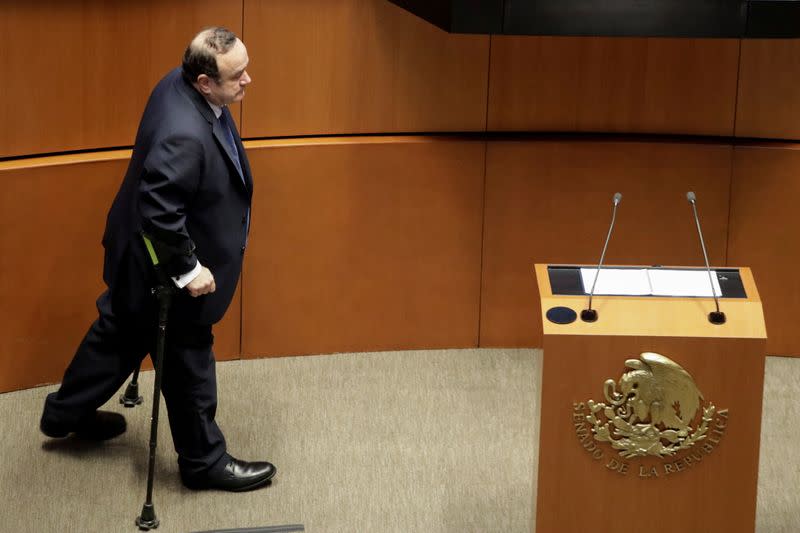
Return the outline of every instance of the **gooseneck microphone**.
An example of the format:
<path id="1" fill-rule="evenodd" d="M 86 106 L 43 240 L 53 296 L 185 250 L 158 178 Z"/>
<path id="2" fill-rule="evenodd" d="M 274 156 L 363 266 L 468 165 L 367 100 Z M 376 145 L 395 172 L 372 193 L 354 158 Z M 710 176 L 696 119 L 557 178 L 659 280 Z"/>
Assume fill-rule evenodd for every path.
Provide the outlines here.
<path id="1" fill-rule="evenodd" d="M 693 191 L 689 191 L 686 195 L 687 200 L 692 207 L 698 233 L 707 271 L 712 294 L 715 302 L 716 311 L 709 313 L 708 318 L 711 323 L 718 325 L 723 324 L 727 321 L 724 313 L 720 311 L 718 299 L 714 286 L 706 249 L 702 233 L 696 206 L 696 196 Z"/>
<path id="2" fill-rule="evenodd" d="M 614 227 L 617 208 L 622 198 L 622 193 L 616 192 L 613 197 L 613 204 L 612 217 L 608 232 L 598 265 L 589 295 L 588 308 L 581 311 L 581 319 L 586 322 L 595 322 L 598 317 L 597 311 L 592 308 L 592 299 L 603 262 L 607 247 Z"/>

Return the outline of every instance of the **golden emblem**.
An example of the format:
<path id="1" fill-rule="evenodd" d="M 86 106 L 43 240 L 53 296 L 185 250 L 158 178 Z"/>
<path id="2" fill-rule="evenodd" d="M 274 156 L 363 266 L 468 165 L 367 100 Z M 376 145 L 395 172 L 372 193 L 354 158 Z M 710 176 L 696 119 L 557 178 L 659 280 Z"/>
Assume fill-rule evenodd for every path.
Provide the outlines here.
<path id="1" fill-rule="evenodd" d="M 607 403 L 587 402 L 588 412 L 585 416 L 595 440 L 609 443 L 622 457 L 653 456 L 659 457 L 672 456 L 678 451 L 690 448 L 705 438 L 716 411 L 715 405 L 708 403 L 702 410 L 702 415 L 696 420 L 704 398 L 690 374 L 671 359 L 656 353 L 647 352 L 641 354 L 639 359 L 629 359 L 624 364 L 629 370 L 620 377 L 618 383 L 611 379 L 605 381 L 604 392 Z"/>

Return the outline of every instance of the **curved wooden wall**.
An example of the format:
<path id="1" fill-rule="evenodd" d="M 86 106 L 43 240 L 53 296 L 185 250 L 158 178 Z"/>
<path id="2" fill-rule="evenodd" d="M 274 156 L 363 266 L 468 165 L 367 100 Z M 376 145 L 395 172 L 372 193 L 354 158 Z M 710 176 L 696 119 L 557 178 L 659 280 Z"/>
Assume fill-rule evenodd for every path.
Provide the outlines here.
<path id="1" fill-rule="evenodd" d="M 0 30 L 5 40 L 0 57 L 0 71 L 4 72 L 3 95 L 0 102 L 0 157 L 132 145 L 141 112 L 152 87 L 170 69 L 179 65 L 185 47 L 197 30 L 213 21 L 237 31 L 241 28 L 241 4 L 208 0 L 187 0 L 120 2 L 85 0 L 78 2 L 44 0 L 33 2 L 0 2 Z"/>
<path id="2" fill-rule="evenodd" d="M 255 193 L 251 243 L 247 258 L 243 320 L 243 356 L 253 356 L 421 348 L 477 346 L 481 271 L 481 236 L 485 142 L 464 140 L 360 137 L 348 140 L 296 143 L 276 141 L 251 145 L 249 155 L 254 174 L 260 177 Z"/>
<path id="3" fill-rule="evenodd" d="M 800 79 L 800 40 L 742 40 L 736 121 L 736 135 L 742 137 L 756 137 L 800 140 L 800 91 L 797 86 Z"/>
<path id="4" fill-rule="evenodd" d="M 251 91 L 244 103 L 243 136 L 254 137 L 359 133 L 447 131 L 481 131 L 485 129 L 487 80 L 489 59 L 489 36 L 450 35 L 385 0 L 269 0 L 244 0 L 244 37 L 251 53 L 250 75 L 261 88 Z"/>
<path id="5" fill-rule="evenodd" d="M 711 135 L 733 135 L 739 44 L 737 40 L 640 38 L 585 38 L 492 36 L 492 48 L 488 124 L 490 130 L 501 131 L 517 130 L 532 131 L 673 133 Z"/>
<path id="6" fill-rule="evenodd" d="M 97 154 L 63 156 L 0 163 L 0 181 L 4 189 L 0 197 L 0 326 L 0 392 L 59 381 L 78 344 L 97 314 L 94 302 L 103 290 L 101 240 L 107 211 L 120 183 L 130 156 L 129 150 Z M 238 358 L 240 310 L 239 296 L 227 316 L 215 329 L 215 352 L 220 359 Z"/>
<path id="7" fill-rule="evenodd" d="M 789 272 L 800 251 L 791 213 L 800 200 L 797 145 L 768 139 L 800 140 L 800 41 L 568 38 L 449 35 L 384 0 L 244 0 L 240 3 L 179 0 L 113 3 L 96 0 L 68 3 L 52 1 L 0 5 L 0 26 L 9 44 L 0 50 L 0 69 L 8 75 L 0 108 L 0 176 L 0 282 L 2 338 L 0 345 L 0 392 L 57 380 L 94 314 L 93 299 L 102 288 L 100 236 L 106 211 L 124 171 L 128 153 L 91 151 L 131 145 L 142 108 L 154 83 L 179 61 L 187 40 L 201 26 L 222 23 L 242 35 L 249 49 L 253 82 L 237 114 L 257 180 L 252 236 L 239 299 L 216 332 L 219 357 L 427 347 L 540 345 L 540 328 L 532 266 L 535 261 L 596 261 L 608 220 L 611 194 L 618 189 L 625 195 L 608 261 L 699 264 L 701 257 L 683 193 L 696 189 L 713 262 L 752 266 L 764 298 L 770 353 L 800 355 L 800 335 L 787 318 L 800 312 L 800 285 Z M 302 136 L 424 133 L 428 136 L 297 138 Z M 50 158 L 22 157 L 71 151 L 91 153 Z M 503 139 L 479 132 L 523 132 L 523 136 Z M 631 138 L 603 137 L 607 132 L 639 135 Z M 565 132 L 560 136 L 526 135 L 538 132 Z M 659 140 L 649 133 L 685 136 Z"/>
<path id="8" fill-rule="evenodd" d="M 117 183 L 105 178 L 106 174 L 125 171 L 122 159 L 1 170 L 0 175 L 4 192 L 0 197 L 0 273 L 0 319 L 4 332 L 0 339 L 0 390 L 28 387 L 42 383 L 59 381 L 81 338 L 96 315 L 94 300 L 102 290 L 102 255 L 100 243 L 106 211 L 101 205 L 113 198 Z"/>

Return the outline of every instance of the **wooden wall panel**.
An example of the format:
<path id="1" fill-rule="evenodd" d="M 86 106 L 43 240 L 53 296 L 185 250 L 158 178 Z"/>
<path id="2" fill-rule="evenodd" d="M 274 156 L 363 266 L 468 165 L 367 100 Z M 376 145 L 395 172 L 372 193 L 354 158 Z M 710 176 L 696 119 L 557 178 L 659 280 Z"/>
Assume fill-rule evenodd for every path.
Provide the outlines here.
<path id="1" fill-rule="evenodd" d="M 742 40 L 736 127 L 736 136 L 793 139 L 800 139 L 800 64 L 800 39 Z"/>
<path id="2" fill-rule="evenodd" d="M 36 167 L 0 172 L 0 179 L 4 192 L 0 197 L 0 278 L 0 322 L 5 332 L 0 338 L 0 392 L 47 383 L 59 382 L 81 339 L 97 315 L 94 302 L 103 290 L 101 241 L 107 208 L 116 192 L 117 178 L 125 170 L 125 159 L 93 163 Z"/>
<path id="3" fill-rule="evenodd" d="M 33 2 L 3 2 L 0 6 L 0 29 L 5 43 L 0 49 L 0 71 L 5 72 L 0 110 L 0 157 L 83 149 L 132 145 L 140 116 L 152 87 L 167 71 L 179 65 L 185 48 L 194 34 L 204 26 L 224 25 L 238 33 L 242 27 L 241 3 L 198 0 L 111 2 L 99 0 L 69 1 L 45 0 Z"/>
<path id="4" fill-rule="evenodd" d="M 326 142 L 303 141 L 251 144 L 248 151 L 256 182 L 250 242 L 246 259 L 243 310 L 243 357 L 360 351 L 476 346 L 479 300 L 482 203 L 485 143 L 479 141 L 381 138 L 361 138 Z"/>
<path id="5" fill-rule="evenodd" d="M 533 271 L 535 263 L 597 263 L 611 219 L 612 195 L 619 190 L 623 195 L 606 258 L 606 264 L 702 265 L 703 259 L 690 207 L 685 198 L 686 191 L 695 190 L 710 262 L 725 265 L 731 158 L 731 146 L 705 144 L 535 140 L 489 143 L 487 157 L 485 219 L 480 334 L 480 346 L 542 346 L 542 334 L 538 292 Z"/>
<path id="6" fill-rule="evenodd" d="M 247 137 L 358 133 L 484 130 L 485 126 L 489 36 L 451 35 L 384 0 L 269 0 L 244 0 L 244 37 L 250 54 L 253 83 L 243 106 L 243 133 Z"/>
<path id="7" fill-rule="evenodd" d="M 595 38 L 492 36 L 488 123 L 489 130 L 632 132 L 733 135 L 739 45 L 737 40 L 641 38 Z"/>
<path id="8" fill-rule="evenodd" d="M 105 288 L 102 279 L 103 251 L 101 241 L 106 214 L 126 168 L 130 151 L 103 154 L 95 161 L 88 155 L 34 159 L 13 163 L 0 163 L 0 183 L 4 191 L 0 198 L 0 302 L 0 392 L 30 387 L 41 384 L 59 382 L 80 341 L 97 314 L 94 301 Z M 239 305 L 238 296 L 230 312 L 215 330 L 216 342 L 215 349 L 218 359 L 239 358 Z"/>
<path id="9" fill-rule="evenodd" d="M 797 276 L 797 265 L 800 261 L 800 228 L 797 217 L 797 211 L 800 204 L 800 144 L 786 147 L 736 146 L 734 156 L 729 243 L 729 262 L 751 267 L 763 304 L 767 330 L 767 350 L 769 354 L 800 356 L 800 329 L 797 325 L 797 317 L 800 313 L 800 281 Z"/>

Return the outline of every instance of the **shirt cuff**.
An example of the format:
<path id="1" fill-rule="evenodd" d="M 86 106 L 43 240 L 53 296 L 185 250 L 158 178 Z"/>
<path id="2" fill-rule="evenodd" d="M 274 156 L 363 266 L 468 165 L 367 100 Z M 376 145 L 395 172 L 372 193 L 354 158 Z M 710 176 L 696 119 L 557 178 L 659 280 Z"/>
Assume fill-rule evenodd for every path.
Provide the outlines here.
<path id="1" fill-rule="evenodd" d="M 202 266 L 198 260 L 196 266 L 189 272 L 179 276 L 175 276 L 172 278 L 177 287 L 181 289 L 183 288 L 195 279 L 199 274 L 201 272 Z"/>

